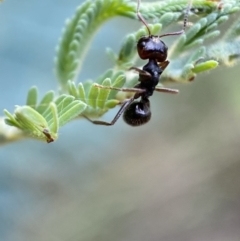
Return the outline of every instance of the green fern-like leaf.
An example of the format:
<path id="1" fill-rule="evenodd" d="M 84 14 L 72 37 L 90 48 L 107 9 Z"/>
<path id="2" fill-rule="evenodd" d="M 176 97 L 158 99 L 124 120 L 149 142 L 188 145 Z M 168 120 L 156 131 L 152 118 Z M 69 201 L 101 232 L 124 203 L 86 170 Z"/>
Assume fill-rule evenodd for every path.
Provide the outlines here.
<path id="1" fill-rule="evenodd" d="M 169 52 L 169 58 L 171 63 L 162 76 L 162 81 L 184 82 L 192 81 L 196 76 L 196 74 L 216 68 L 220 62 L 220 64 L 227 64 L 226 58 L 228 61 L 232 53 L 239 53 L 239 40 L 237 40 L 237 35 L 239 36 L 237 24 L 234 30 L 228 32 L 228 35 L 233 37 L 230 51 L 229 44 L 222 38 L 217 37 L 222 34 L 221 33 L 218 26 L 229 19 L 229 15 L 239 12 L 240 8 L 240 1 L 227 1 L 223 3 L 223 8 L 217 9 L 211 13 L 202 18 L 196 23 L 183 35 L 177 40 Z M 210 38 L 214 39 L 213 43 L 203 46 L 203 43 Z M 235 38 L 236 43 L 234 46 L 234 39 Z M 225 61 L 221 60 L 225 59 Z"/>
<path id="2" fill-rule="evenodd" d="M 45 95 L 40 102 L 40 104 L 37 104 L 37 100 L 38 92 L 36 87 L 34 87 L 29 90 L 26 105 L 22 106 L 16 106 L 14 114 L 10 114 L 6 109 L 4 112 L 7 117 L 4 121 L 9 125 L 14 126 L 20 129 L 24 134 L 38 139 L 42 139 L 48 141 L 46 142 L 51 142 L 57 139 L 59 127 L 62 126 L 82 113 L 86 108 L 86 104 L 79 100 L 77 100 L 72 96 L 64 94 L 60 96 L 54 100 L 54 93 L 51 91 L 46 94 Z"/>
<path id="3" fill-rule="evenodd" d="M 97 84 L 108 87 L 110 86 L 120 88 L 124 86 L 126 79 L 124 73 L 118 70 L 115 74 L 113 70 L 108 70 L 103 76 L 99 77 L 95 83 L 90 81 L 84 83 L 84 84 L 80 83 L 77 85 L 71 81 L 68 82 L 68 93 L 73 96 L 77 99 L 85 103 L 87 107 L 81 114 L 81 115 L 89 117 L 99 117 L 101 116 L 110 109 L 121 103 L 121 99 L 118 95 L 118 91 L 101 88 L 97 88 Z"/>
<path id="4" fill-rule="evenodd" d="M 73 17 L 67 21 L 65 28 L 57 49 L 57 54 L 55 60 L 55 65 L 56 75 L 63 89 L 66 89 L 68 80 L 75 81 L 78 76 L 83 60 L 94 35 L 100 26 L 106 21 L 115 16 L 125 16 L 136 20 L 136 2 L 132 2 L 127 0 L 98 0 L 94 1 L 88 0 L 79 7 Z M 170 0 L 170 1 L 150 3 L 142 3 L 140 11 L 146 19 L 156 19 L 165 27 L 181 18 L 187 6 L 188 0 Z M 211 1 L 205 0 L 196 0 L 192 3 L 194 8 L 201 8 L 204 12 L 211 11 L 216 8 L 217 4 Z M 128 44 L 132 45 L 128 40 Z"/>
<path id="5" fill-rule="evenodd" d="M 135 10 L 134 4 L 124 0 L 98 0 L 94 1 L 88 0 L 80 6 L 77 10 L 75 14 L 71 19 L 67 20 L 66 26 L 58 47 L 57 48 L 57 54 L 55 62 L 56 75 L 62 87 L 66 89 L 67 84 L 68 80 L 75 81 L 79 73 L 83 59 L 94 35 L 100 26 L 107 20 L 115 16 L 121 15 L 124 16 L 128 15 L 129 16 L 133 14 Z"/>

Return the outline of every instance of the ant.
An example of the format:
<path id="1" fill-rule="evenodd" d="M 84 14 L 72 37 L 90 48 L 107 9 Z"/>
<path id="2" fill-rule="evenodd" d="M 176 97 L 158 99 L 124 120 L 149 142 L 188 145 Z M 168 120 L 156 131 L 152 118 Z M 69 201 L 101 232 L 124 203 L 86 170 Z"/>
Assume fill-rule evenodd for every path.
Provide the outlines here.
<path id="1" fill-rule="evenodd" d="M 124 102 L 119 110 L 111 122 L 108 122 L 96 120 L 92 120 L 86 117 L 92 124 L 111 126 L 109 125 L 114 125 L 121 115 L 123 114 L 123 118 L 126 123 L 132 126 L 138 126 L 142 125 L 146 123 L 150 120 L 151 116 L 150 104 L 149 97 L 153 95 L 154 91 L 175 94 L 179 92 L 177 89 L 166 88 L 158 86 L 160 76 L 169 63 L 167 59 L 167 55 L 168 48 L 164 42 L 160 38 L 168 36 L 180 35 L 184 33 L 187 25 L 188 18 L 188 14 L 190 10 L 192 0 L 189 1 L 184 17 L 183 28 L 181 31 L 173 32 L 157 36 L 152 35 L 149 27 L 147 23 L 142 16 L 140 12 L 140 0 L 137 0 L 137 9 L 136 13 L 139 20 L 145 25 L 148 32 L 148 36 L 144 36 L 139 39 L 137 45 L 138 54 L 141 59 L 146 60 L 148 59 L 148 63 L 144 65 L 142 69 L 135 67 L 131 67 L 130 70 L 136 70 L 139 74 L 139 83 L 132 88 L 123 88 L 107 87 L 99 85 L 94 85 L 98 88 L 117 90 L 127 92 L 135 92 L 134 96 Z"/>

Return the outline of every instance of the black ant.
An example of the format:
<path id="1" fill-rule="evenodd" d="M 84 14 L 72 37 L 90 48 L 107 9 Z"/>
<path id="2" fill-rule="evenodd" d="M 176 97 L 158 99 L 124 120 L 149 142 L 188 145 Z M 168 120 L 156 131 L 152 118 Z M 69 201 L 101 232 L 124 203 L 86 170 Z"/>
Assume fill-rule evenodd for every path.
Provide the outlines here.
<path id="1" fill-rule="evenodd" d="M 129 68 L 136 71 L 139 73 L 139 83 L 132 88 L 121 88 L 107 87 L 99 85 L 96 85 L 96 87 L 101 88 L 117 90 L 127 92 L 135 92 L 134 96 L 123 103 L 121 107 L 116 115 L 111 122 L 108 122 L 96 120 L 92 120 L 86 117 L 90 121 L 94 124 L 103 125 L 108 125 L 106 126 L 114 125 L 121 115 L 123 114 L 123 118 L 126 123 L 132 126 L 138 126 L 146 123 L 150 120 L 151 116 L 150 104 L 149 97 L 153 95 L 154 91 L 176 94 L 179 91 L 175 89 L 166 88 L 162 87 L 158 87 L 159 79 L 164 69 L 168 66 L 169 62 L 167 59 L 167 55 L 168 48 L 163 41 L 159 39 L 166 36 L 180 35 L 184 33 L 187 24 L 188 14 L 190 10 L 191 6 L 191 0 L 189 1 L 187 9 L 184 18 L 183 29 L 180 31 L 168 33 L 158 36 L 152 35 L 149 27 L 139 11 L 140 7 L 140 0 L 138 0 L 137 5 L 137 16 L 140 21 L 146 26 L 148 32 L 148 36 L 144 36 L 139 39 L 137 45 L 138 54 L 140 58 L 144 60 L 148 58 L 148 63 L 141 69 L 135 67 Z M 141 99 L 136 101 L 139 97 Z"/>

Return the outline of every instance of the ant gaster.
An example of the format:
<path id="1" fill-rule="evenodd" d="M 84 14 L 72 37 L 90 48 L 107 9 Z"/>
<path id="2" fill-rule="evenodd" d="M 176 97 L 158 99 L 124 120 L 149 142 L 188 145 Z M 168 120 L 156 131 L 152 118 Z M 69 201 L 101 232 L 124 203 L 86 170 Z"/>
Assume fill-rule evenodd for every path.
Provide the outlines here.
<path id="1" fill-rule="evenodd" d="M 137 45 L 138 54 L 140 58 L 144 60 L 148 58 L 148 63 L 141 69 L 135 67 L 129 68 L 136 71 L 139 73 L 139 83 L 132 88 L 121 88 L 109 87 L 98 85 L 94 85 L 99 88 L 118 90 L 126 92 L 135 92 L 134 96 L 123 103 L 120 109 L 111 122 L 108 122 L 96 120 L 92 120 L 87 117 L 86 118 L 94 124 L 103 125 L 114 125 L 121 115 L 123 114 L 123 118 L 126 123 L 132 126 L 138 126 L 146 123 L 150 120 L 151 116 L 150 104 L 149 97 L 152 96 L 154 91 L 176 94 L 179 91 L 175 89 L 165 88 L 159 85 L 158 87 L 159 79 L 164 69 L 168 66 L 169 62 L 167 59 L 167 55 L 168 48 L 165 44 L 160 38 L 167 36 L 180 35 L 184 33 L 187 24 L 188 14 L 190 10 L 192 1 L 190 0 L 184 17 L 183 29 L 180 31 L 168 33 L 158 36 L 151 35 L 148 25 L 142 16 L 139 10 L 140 8 L 140 0 L 138 0 L 137 5 L 137 16 L 140 21 L 146 26 L 148 32 L 148 36 L 144 36 L 139 39 Z"/>

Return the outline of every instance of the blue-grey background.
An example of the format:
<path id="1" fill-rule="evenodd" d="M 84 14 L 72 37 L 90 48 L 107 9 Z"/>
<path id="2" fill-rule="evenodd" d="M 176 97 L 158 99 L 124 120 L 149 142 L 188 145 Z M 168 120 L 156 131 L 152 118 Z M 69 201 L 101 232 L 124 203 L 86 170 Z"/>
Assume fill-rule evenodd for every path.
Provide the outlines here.
<path id="1" fill-rule="evenodd" d="M 153 115 L 151 122 L 143 127 L 135 128 L 129 127 L 121 120 L 113 127 L 95 126 L 85 120 L 75 121 L 62 128 L 58 142 L 47 144 L 32 140 L 26 140 L 2 146 L 0 150 L 0 241 L 9 241 L 147 241 L 240 241 L 240 92 L 239 67 L 229 69 L 221 67 L 211 73 L 200 76 L 192 84 L 179 86 L 181 94 L 177 96 L 156 94 L 151 98 Z M 14 110 L 14 105 L 24 104 L 27 91 L 33 85 L 37 85 L 41 94 L 51 89 L 58 89 L 53 70 L 54 51 L 66 18 L 70 17 L 81 2 L 76 0 L 66 1 L 52 1 L 6 0 L 0 7 L 0 109 Z M 125 34 L 137 29 L 141 24 L 123 18 L 115 18 L 106 24 L 97 34 L 84 65 L 79 80 L 94 78 L 112 65 L 105 55 L 105 49 L 108 45 L 117 51 Z M 117 110 L 113 110 L 103 118 L 109 121 Z"/>

